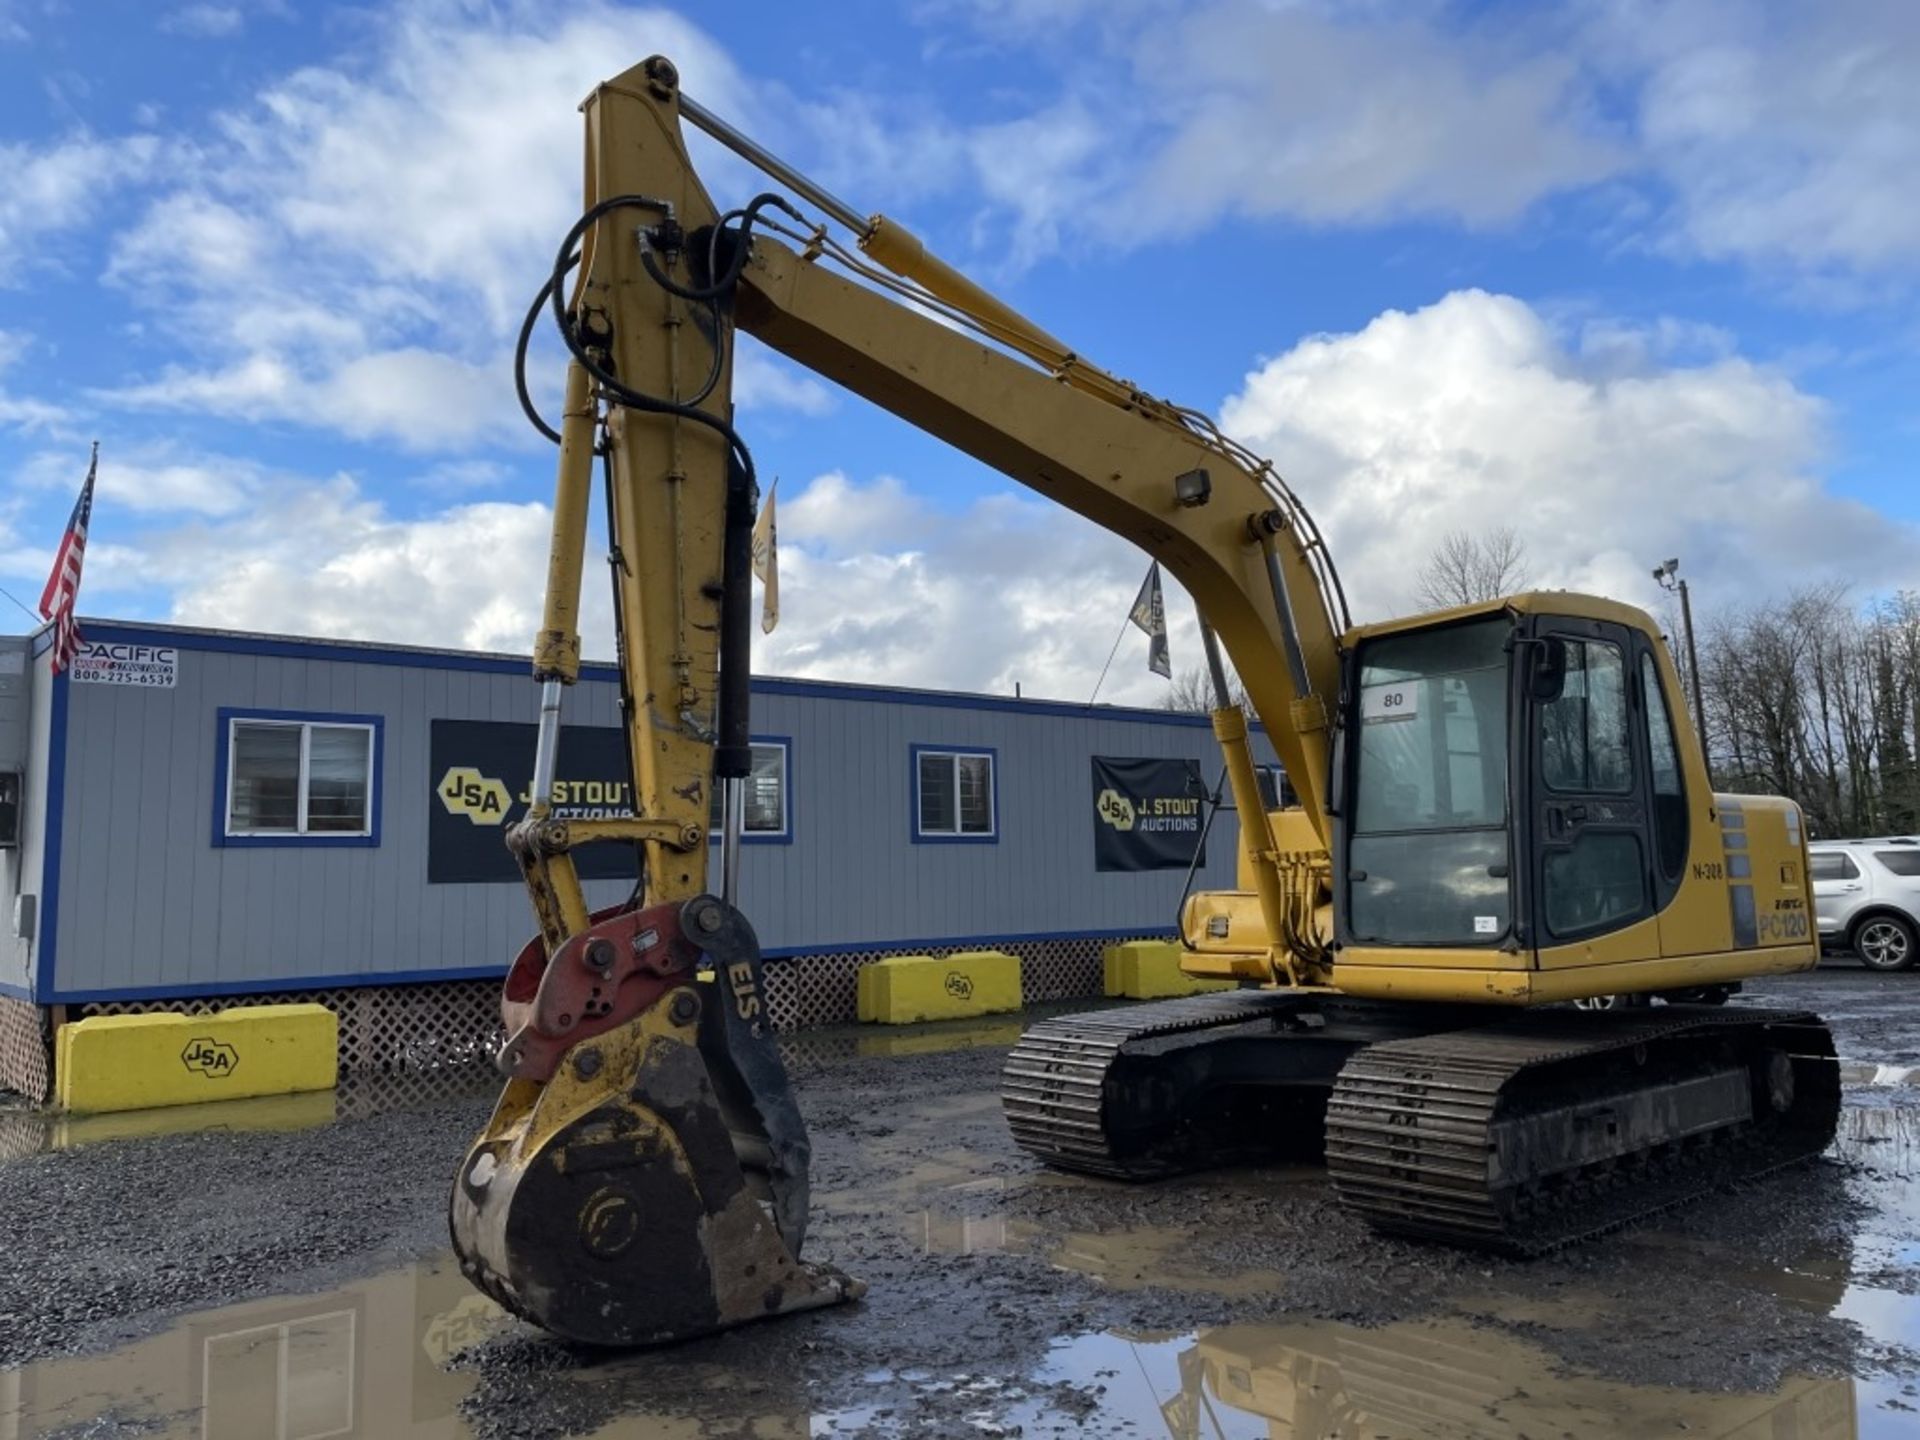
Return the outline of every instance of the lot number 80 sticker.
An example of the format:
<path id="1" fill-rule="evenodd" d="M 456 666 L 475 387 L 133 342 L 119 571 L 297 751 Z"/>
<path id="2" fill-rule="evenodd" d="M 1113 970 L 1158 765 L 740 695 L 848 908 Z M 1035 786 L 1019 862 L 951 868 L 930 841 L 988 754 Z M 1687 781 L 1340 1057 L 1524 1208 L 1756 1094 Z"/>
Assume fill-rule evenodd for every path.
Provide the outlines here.
<path id="1" fill-rule="evenodd" d="M 1417 715 L 1421 681 L 1414 680 L 1363 687 L 1361 694 L 1361 717 L 1364 724 L 1414 719 Z"/>

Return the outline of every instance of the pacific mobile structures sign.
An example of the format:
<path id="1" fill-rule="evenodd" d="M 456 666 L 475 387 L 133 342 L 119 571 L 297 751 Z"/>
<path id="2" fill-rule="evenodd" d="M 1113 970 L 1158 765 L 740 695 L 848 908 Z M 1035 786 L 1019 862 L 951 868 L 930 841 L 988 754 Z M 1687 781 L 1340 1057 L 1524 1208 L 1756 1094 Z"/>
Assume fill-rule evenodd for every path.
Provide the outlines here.
<path id="1" fill-rule="evenodd" d="M 96 642 L 82 639 L 68 672 L 73 682 L 122 685 L 155 688 L 175 688 L 178 671 L 178 652 L 175 647 L 117 642 Z"/>

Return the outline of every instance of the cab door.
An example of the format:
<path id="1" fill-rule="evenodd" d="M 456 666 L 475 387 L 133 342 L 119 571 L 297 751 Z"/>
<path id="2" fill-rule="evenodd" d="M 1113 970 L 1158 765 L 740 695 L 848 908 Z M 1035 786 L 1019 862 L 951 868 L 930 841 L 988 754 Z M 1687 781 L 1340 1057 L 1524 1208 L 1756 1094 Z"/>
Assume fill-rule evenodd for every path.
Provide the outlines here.
<path id="1" fill-rule="evenodd" d="M 1549 615 L 1533 621 L 1534 656 L 1526 703 L 1530 735 L 1531 931 L 1543 967 L 1648 958 L 1660 954 L 1655 915 L 1654 842 L 1644 741 L 1645 722 L 1635 669 L 1638 660 L 1631 632 L 1624 625 Z"/>

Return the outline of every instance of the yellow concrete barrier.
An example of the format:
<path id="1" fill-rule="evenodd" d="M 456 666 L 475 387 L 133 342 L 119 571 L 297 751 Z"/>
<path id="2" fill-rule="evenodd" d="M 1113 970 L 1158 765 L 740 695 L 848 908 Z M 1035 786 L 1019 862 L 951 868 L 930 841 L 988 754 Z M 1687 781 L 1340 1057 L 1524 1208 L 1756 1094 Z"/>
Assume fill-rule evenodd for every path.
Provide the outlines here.
<path id="1" fill-rule="evenodd" d="M 1139 999 L 1158 999 L 1235 988 L 1231 981 L 1195 979 L 1181 970 L 1182 945 L 1171 941 L 1136 940 L 1111 944 L 1103 952 L 1103 989 L 1106 996 Z"/>
<path id="2" fill-rule="evenodd" d="M 1022 1002 L 1021 962 L 1018 957 L 998 951 L 972 951 L 937 959 L 929 956 L 896 957 L 862 966 L 857 975 L 857 1011 L 860 1021 L 887 1024 L 908 1024 L 928 1020 L 955 1019 L 1018 1010 Z"/>
<path id="3" fill-rule="evenodd" d="M 145 1109 L 334 1088 L 337 1065 L 337 1017 L 317 1003 L 235 1007 L 210 1015 L 190 1016 L 175 1012 L 93 1017 L 61 1026 L 56 1039 L 56 1103 L 66 1111 L 92 1113 Z"/>

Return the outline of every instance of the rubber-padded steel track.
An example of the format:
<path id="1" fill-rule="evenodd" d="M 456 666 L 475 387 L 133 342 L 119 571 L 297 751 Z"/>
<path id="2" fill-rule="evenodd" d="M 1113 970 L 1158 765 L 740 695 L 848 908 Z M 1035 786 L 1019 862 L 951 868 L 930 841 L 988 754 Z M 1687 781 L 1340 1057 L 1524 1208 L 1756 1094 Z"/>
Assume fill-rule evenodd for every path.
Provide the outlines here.
<path id="1" fill-rule="evenodd" d="M 1383 1231 L 1523 1254 L 1541 1253 L 1630 1223 L 1717 1186 L 1736 1182 L 1820 1153 L 1831 1140 L 1839 1109 L 1839 1083 L 1831 1036 L 1817 1017 L 1806 1013 L 1677 1006 L 1637 1013 L 1538 1012 L 1493 1026 L 1374 1044 L 1350 1058 L 1336 1084 L 1327 1115 L 1327 1165 L 1341 1203 Z M 1584 1104 L 1590 1113 L 1610 1092 L 1623 1109 L 1643 1097 L 1702 1075 L 1710 1057 L 1751 1085 L 1751 1116 L 1739 1123 L 1659 1130 L 1673 1106 L 1656 1107 L 1652 1142 L 1599 1160 L 1533 1174 L 1534 1152 L 1517 1138 L 1527 1115 Z"/>
<path id="2" fill-rule="evenodd" d="M 1149 1179 L 1192 1167 L 1191 1161 L 1182 1161 L 1179 1135 L 1165 1135 L 1147 1147 L 1129 1143 L 1137 1117 L 1123 1113 L 1107 1079 L 1126 1047 L 1259 1021 L 1298 1008 L 1299 997 L 1285 992 L 1248 989 L 1213 993 L 1047 1020 L 1027 1030 L 1003 1067 L 1001 1094 L 1004 1112 L 1015 1141 L 1045 1163 L 1065 1169 L 1123 1179 Z"/>

